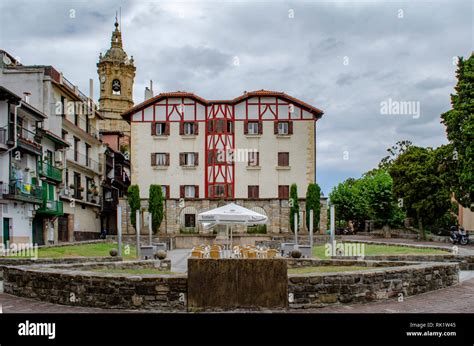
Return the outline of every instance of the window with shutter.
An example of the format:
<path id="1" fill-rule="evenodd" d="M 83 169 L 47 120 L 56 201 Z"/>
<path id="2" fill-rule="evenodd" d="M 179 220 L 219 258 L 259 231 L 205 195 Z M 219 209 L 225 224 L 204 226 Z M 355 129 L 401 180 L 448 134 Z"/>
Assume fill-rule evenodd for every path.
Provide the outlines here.
<path id="1" fill-rule="evenodd" d="M 180 165 L 183 166 L 197 166 L 198 164 L 198 153 L 180 153 Z"/>
<path id="2" fill-rule="evenodd" d="M 195 121 L 197 122 L 194 122 L 193 126 L 194 128 L 193 130 L 195 135 L 198 135 L 199 133 L 199 122 Z"/>
<path id="3" fill-rule="evenodd" d="M 289 166 L 289 153 L 287 152 L 279 152 L 278 155 L 278 166 L 283 167 Z"/>
<path id="4" fill-rule="evenodd" d="M 274 134 L 278 134 L 278 123 L 276 120 L 274 123 Z"/>
<path id="5" fill-rule="evenodd" d="M 197 184 L 195 187 L 195 198 L 199 198 L 199 187 Z"/>
<path id="6" fill-rule="evenodd" d="M 185 133 L 185 123 L 181 122 L 179 124 L 179 131 L 180 135 L 184 135 Z"/>
<path id="7" fill-rule="evenodd" d="M 248 134 L 255 135 L 260 133 L 259 130 L 259 122 L 253 121 L 252 122 L 248 122 Z"/>
<path id="8" fill-rule="evenodd" d="M 168 122 L 166 123 L 165 124 L 165 135 L 169 135 L 170 133 L 170 123 Z"/>
<path id="9" fill-rule="evenodd" d="M 164 198 L 169 199 L 170 193 L 170 186 L 168 185 L 161 185 L 162 190 L 162 194 Z"/>
<path id="10" fill-rule="evenodd" d="M 180 124 L 180 134 L 183 135 L 193 135 L 197 134 L 195 132 L 197 121 L 196 123 L 192 122 L 185 122 Z"/>
<path id="11" fill-rule="evenodd" d="M 280 135 L 288 135 L 289 133 L 289 123 L 285 121 L 286 122 L 278 122 L 277 134 L 278 133 Z"/>
<path id="12" fill-rule="evenodd" d="M 259 166 L 259 153 L 260 152 L 252 151 L 248 153 L 248 166 Z"/>
<path id="13" fill-rule="evenodd" d="M 163 122 L 152 122 L 151 125 L 151 132 L 153 136 L 161 136 L 166 135 L 166 128 L 167 124 Z"/>
<path id="14" fill-rule="evenodd" d="M 249 185 L 248 188 L 248 198 L 250 198 L 254 199 L 259 198 L 259 186 L 257 185 Z"/>
<path id="15" fill-rule="evenodd" d="M 249 123 L 246 119 L 244 122 L 244 133 L 245 135 L 248 134 L 248 123 Z"/>
<path id="16" fill-rule="evenodd" d="M 185 188 L 185 198 L 196 198 L 196 193 L 195 186 L 193 185 L 186 185 Z"/>
<path id="17" fill-rule="evenodd" d="M 195 152 L 197 153 L 194 153 L 194 166 L 198 166 L 199 164 L 199 153 Z"/>
<path id="18" fill-rule="evenodd" d="M 184 185 L 180 185 L 180 198 L 184 198 L 185 196 L 185 187 Z"/>
<path id="19" fill-rule="evenodd" d="M 289 135 L 293 134 L 293 121 L 289 121 L 288 124 L 288 134 L 291 134 Z"/>
<path id="20" fill-rule="evenodd" d="M 289 186 L 287 185 L 279 185 L 278 188 L 278 198 L 281 199 L 288 199 L 289 197 Z"/>
<path id="21" fill-rule="evenodd" d="M 152 153 L 152 159 L 151 157 L 152 162 L 152 166 L 167 166 L 168 164 L 168 153 Z"/>
<path id="22" fill-rule="evenodd" d="M 259 134 L 263 134 L 263 123 L 261 120 L 258 124 L 258 132 Z"/>

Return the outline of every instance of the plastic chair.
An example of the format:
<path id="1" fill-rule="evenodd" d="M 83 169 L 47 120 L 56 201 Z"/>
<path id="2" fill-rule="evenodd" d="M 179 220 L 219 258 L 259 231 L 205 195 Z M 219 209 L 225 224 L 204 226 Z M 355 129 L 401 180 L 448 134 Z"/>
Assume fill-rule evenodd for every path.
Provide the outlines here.
<path id="1" fill-rule="evenodd" d="M 194 250 L 191 253 L 191 257 L 202 258 L 203 258 L 203 253 L 202 251 Z"/>
<path id="2" fill-rule="evenodd" d="M 217 259 L 221 258 L 221 256 L 220 251 L 213 250 L 212 249 L 209 253 L 211 259 Z"/>

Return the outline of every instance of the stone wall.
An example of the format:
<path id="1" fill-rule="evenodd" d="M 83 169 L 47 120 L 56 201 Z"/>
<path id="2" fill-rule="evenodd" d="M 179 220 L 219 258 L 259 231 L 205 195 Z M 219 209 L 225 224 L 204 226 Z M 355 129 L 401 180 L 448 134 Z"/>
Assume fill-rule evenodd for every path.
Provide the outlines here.
<path id="1" fill-rule="evenodd" d="M 386 268 L 377 268 L 361 271 L 339 273 L 289 274 L 290 308 L 303 308 L 320 307 L 332 304 L 365 303 L 392 298 L 404 299 L 405 297 L 443 288 L 457 284 L 459 280 L 459 267 L 457 263 L 425 263 Z"/>
<path id="2" fill-rule="evenodd" d="M 222 302 L 210 308 L 216 310 L 231 308 L 253 308 L 246 299 L 256 298 L 261 301 L 269 300 L 268 292 L 277 292 L 280 303 L 285 289 L 284 298 L 289 300 L 289 309 L 320 307 L 330 304 L 353 303 L 364 303 L 392 298 L 404 299 L 406 297 L 454 285 L 459 282 L 459 265 L 455 263 L 428 263 L 381 261 L 294 259 L 279 259 L 274 261 L 284 265 L 284 270 L 277 271 L 268 269 L 268 260 L 239 260 L 245 267 L 261 264 L 258 275 L 253 275 L 249 280 L 241 280 L 243 274 L 238 270 L 218 270 L 219 275 L 214 275 L 212 270 L 208 271 L 205 279 L 200 270 L 195 271 L 191 279 L 195 294 L 216 294 L 215 301 Z M 156 268 L 167 271 L 170 261 L 142 261 L 126 262 L 82 263 L 24 266 L 4 266 L 4 293 L 61 304 L 118 309 L 134 309 L 164 311 L 185 311 L 188 306 L 188 294 L 193 288 L 188 286 L 188 278 L 186 274 L 171 275 L 161 274 L 122 274 L 97 272 L 92 270 L 104 268 L 114 269 L 121 268 Z M 286 274 L 286 269 L 313 266 L 334 266 L 347 265 L 366 266 L 367 270 L 329 273 Z M 205 260 L 195 259 L 190 262 L 204 265 L 204 261 L 216 270 L 230 260 Z M 228 297 L 228 291 L 237 288 L 237 298 L 244 302 L 235 306 L 226 301 Z M 202 302 L 196 305 L 194 299 L 190 311 L 203 306 Z M 224 284 L 217 290 L 216 282 L 223 282 Z M 240 283 L 234 286 L 236 274 Z"/>
<path id="3" fill-rule="evenodd" d="M 3 276 L 3 271 L 5 267 L 10 266 L 25 266 L 29 265 L 60 264 L 68 264 L 88 262 L 94 262 L 98 263 L 109 262 L 122 261 L 122 257 L 82 257 L 60 258 L 40 258 L 36 259 L 26 258 L 10 258 L 0 257 L 0 280 Z"/>
<path id="4" fill-rule="evenodd" d="M 18 296 L 37 299 L 58 304 L 116 309 L 132 309 L 176 311 L 186 310 L 187 275 L 173 275 L 157 274 L 139 275 L 107 273 L 84 271 L 79 271 L 77 265 L 63 265 L 52 268 L 16 267 L 4 267 L 4 292 Z M 148 261 L 144 266 L 153 265 L 152 261 Z M 87 266 L 80 266 L 85 271 Z M 92 265 L 89 270 L 96 266 Z"/>
<path id="5" fill-rule="evenodd" d="M 242 199 L 219 201 L 220 200 L 198 199 L 165 199 L 164 216 L 160 229 L 160 233 L 173 234 L 179 234 L 180 230 L 179 217 L 182 210 L 189 207 L 195 209 L 197 213 L 222 206 L 232 202 L 247 208 L 260 207 L 264 209 L 269 219 L 267 226 L 267 234 L 281 234 L 290 233 L 289 224 L 289 208 L 287 200 L 273 199 Z M 122 208 L 122 230 L 123 234 L 134 234 L 135 230 L 130 222 L 130 209 L 125 199 L 120 199 L 119 204 Z M 327 198 L 321 198 L 320 227 L 322 232 L 326 230 L 327 216 Z M 148 199 L 141 199 L 141 209 L 146 212 L 148 209 Z M 204 230 L 199 224 L 196 231 L 201 234 L 212 233 L 214 230 Z M 245 233 L 246 229 L 240 225 L 233 228 L 235 233 Z M 305 210 L 305 199 L 299 199 L 299 205 L 301 211 Z M 148 232 L 148 228 L 141 226 L 141 233 L 144 234 Z M 146 223 L 146 217 L 143 217 L 142 224 Z M 304 225 L 303 232 L 307 231 Z M 318 233 L 317 228 L 314 233 Z"/>
<path id="6" fill-rule="evenodd" d="M 367 260 L 378 261 L 404 261 L 427 262 L 443 262 L 458 263 L 461 270 L 474 270 L 474 256 L 461 255 L 445 254 L 447 255 L 439 254 L 423 254 L 421 255 L 382 255 L 366 256 L 363 258 Z M 333 256 L 332 259 L 356 260 L 358 257 L 350 256 Z"/>

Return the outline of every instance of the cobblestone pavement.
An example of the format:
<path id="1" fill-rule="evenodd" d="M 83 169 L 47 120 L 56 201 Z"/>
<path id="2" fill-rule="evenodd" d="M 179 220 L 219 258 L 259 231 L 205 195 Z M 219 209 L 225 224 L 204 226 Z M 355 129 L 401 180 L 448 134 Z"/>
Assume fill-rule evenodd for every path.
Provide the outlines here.
<path id="1" fill-rule="evenodd" d="M 429 292 L 415 296 L 405 298 L 403 302 L 398 302 L 398 299 L 392 299 L 388 301 L 374 303 L 337 306 L 333 306 L 315 309 L 300 310 L 301 313 L 474 313 L 474 279 L 470 279 L 456 286 L 440 290 Z"/>
<path id="2" fill-rule="evenodd" d="M 456 286 L 419 295 L 405 298 L 404 302 L 398 302 L 397 298 L 387 301 L 374 303 L 337 306 L 331 306 L 323 308 L 294 310 L 290 312 L 301 313 L 415 313 L 419 312 L 432 313 L 474 313 L 474 278 L 471 278 Z M 6 294 L 0 293 L 0 303 L 4 313 L 116 313 L 137 312 L 131 311 L 67 306 L 38 301 L 31 299 L 21 298 Z"/>

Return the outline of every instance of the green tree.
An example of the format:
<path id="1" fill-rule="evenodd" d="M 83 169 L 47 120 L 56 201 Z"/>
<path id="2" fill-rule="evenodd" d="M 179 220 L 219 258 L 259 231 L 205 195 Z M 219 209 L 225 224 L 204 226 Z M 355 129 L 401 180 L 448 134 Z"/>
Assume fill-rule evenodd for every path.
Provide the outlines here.
<path id="1" fill-rule="evenodd" d="M 292 184 L 290 188 L 290 197 L 289 201 L 290 205 L 290 227 L 293 232 L 295 232 L 294 225 L 294 220 L 295 214 L 296 212 L 297 221 L 297 225 L 301 224 L 300 223 L 299 216 L 299 206 L 298 201 L 297 186 L 296 184 Z"/>
<path id="2" fill-rule="evenodd" d="M 314 183 L 308 185 L 306 196 L 306 225 L 309 230 L 310 222 L 310 210 L 313 210 L 313 230 L 318 229 L 319 227 L 320 218 L 321 202 L 320 203 L 321 190 L 318 184 Z"/>
<path id="3" fill-rule="evenodd" d="M 408 140 L 401 140 L 403 141 L 398 141 L 396 144 L 391 147 L 387 149 L 388 155 L 381 160 L 379 164 L 379 168 L 373 170 L 376 174 L 380 168 L 381 169 L 387 171 L 395 159 L 404 152 L 410 147 L 412 146 L 412 142 Z M 370 170 L 369 172 L 365 174 L 367 174 L 371 172 Z"/>
<path id="4" fill-rule="evenodd" d="M 389 172 L 393 180 L 393 192 L 396 197 L 401 199 L 404 208 L 409 216 L 417 218 L 418 226 L 421 238 L 426 239 L 424 227 L 424 223 L 429 224 L 435 223 L 438 218 L 446 213 L 451 208 L 450 197 L 450 192 L 439 173 L 437 158 L 436 152 L 432 149 L 412 146 L 394 160 L 390 167 Z"/>
<path id="5" fill-rule="evenodd" d="M 140 195 L 139 186 L 137 185 L 130 185 L 128 189 L 128 201 L 130 208 L 131 211 L 130 218 L 131 223 L 136 230 L 136 211 L 140 209 Z"/>
<path id="6" fill-rule="evenodd" d="M 448 180 L 451 185 L 451 189 L 454 193 L 456 199 L 462 206 L 470 208 L 474 211 L 474 55 L 471 55 L 466 61 L 461 56 L 458 61 L 458 67 L 456 73 L 458 82 L 455 88 L 456 93 L 451 95 L 451 99 L 452 109 L 446 112 L 441 115 L 442 122 L 446 127 L 447 137 L 451 145 L 446 148 L 451 150 L 454 160 L 447 173 L 451 176 Z"/>
<path id="7" fill-rule="evenodd" d="M 352 220 L 357 228 L 360 228 L 365 219 L 369 218 L 368 213 L 369 215 L 367 202 L 364 198 L 362 184 L 360 181 L 353 178 L 348 178 L 343 182 L 334 187 L 329 196 L 330 202 L 335 205 L 336 222 L 344 221 L 346 223 Z"/>
<path id="8" fill-rule="evenodd" d="M 149 205 L 148 210 L 152 216 L 152 229 L 155 234 L 158 231 L 160 226 L 163 219 L 163 194 L 162 190 L 161 185 L 152 184 L 149 188 Z"/>
<path id="9" fill-rule="evenodd" d="M 398 207 L 397 202 L 393 194 L 392 189 L 393 182 L 389 173 L 383 170 L 373 171 L 370 175 L 365 175 L 360 181 L 360 186 L 362 198 L 367 202 L 369 214 L 371 218 L 380 222 L 385 226 L 389 226 L 399 222 L 400 216 L 400 210 Z M 403 213 L 401 215 L 403 218 Z"/>

